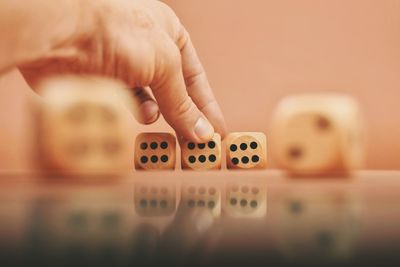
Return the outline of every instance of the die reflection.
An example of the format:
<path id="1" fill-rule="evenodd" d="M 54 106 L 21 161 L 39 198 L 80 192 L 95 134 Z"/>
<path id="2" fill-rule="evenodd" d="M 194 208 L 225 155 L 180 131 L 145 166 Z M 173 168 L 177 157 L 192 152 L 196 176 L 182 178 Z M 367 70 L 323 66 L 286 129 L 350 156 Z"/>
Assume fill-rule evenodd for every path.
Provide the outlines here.
<path id="1" fill-rule="evenodd" d="M 276 204 L 276 212 L 273 217 L 276 238 L 278 243 L 278 247 L 284 256 L 290 260 L 306 262 L 327 262 L 346 261 L 351 257 L 358 238 L 360 215 L 360 203 L 357 195 L 342 191 L 314 190 L 303 190 L 304 188 L 294 188 L 289 192 L 282 193 Z"/>
<path id="2" fill-rule="evenodd" d="M 135 186 L 134 204 L 137 215 L 144 217 L 157 217 L 170 216 L 175 214 L 177 205 L 181 211 L 199 210 L 205 209 L 210 211 L 212 215 L 216 218 L 221 216 L 221 210 L 223 210 L 223 214 L 228 217 L 245 218 L 262 218 L 266 216 L 267 206 L 267 196 L 266 187 L 260 183 L 242 182 L 231 182 L 225 185 L 215 183 L 199 182 L 183 182 L 180 188 L 180 192 L 176 192 L 176 185 L 171 183 L 136 183 Z"/>
<path id="3" fill-rule="evenodd" d="M 176 206 L 177 200 L 175 184 L 169 183 L 152 183 L 148 183 L 136 184 L 134 192 L 134 200 L 135 210 L 137 213 L 139 215 L 147 217 L 158 216 L 169 216 L 174 214 L 176 210 Z"/>
<path id="4" fill-rule="evenodd" d="M 184 183 L 181 188 L 181 203 L 180 208 L 184 211 L 196 210 L 200 210 L 204 209 L 209 211 L 215 218 L 219 217 L 221 214 L 221 190 L 219 186 L 214 184 L 200 183 Z"/>
<path id="5" fill-rule="evenodd" d="M 219 185 L 199 182 L 191 182 L 180 185 L 176 185 L 172 183 L 168 183 L 152 182 L 135 183 L 135 194 L 134 198 L 136 215 L 140 226 L 136 228 L 134 236 L 134 261 L 138 264 L 177 264 L 181 265 L 200 260 L 209 247 L 208 243 L 214 239 L 209 236 L 215 237 L 219 230 L 216 223 L 221 214 L 221 190 Z"/>
<path id="6" fill-rule="evenodd" d="M 37 199 L 32 214 L 31 224 L 28 235 L 29 239 L 27 245 L 28 261 L 34 265 L 41 266 L 58 266 L 74 264 L 105 265 L 117 262 L 122 263 L 127 260 L 132 250 L 132 238 L 135 225 L 131 205 L 127 205 L 119 197 L 117 193 L 94 192 L 81 190 L 60 193 L 56 192 L 46 196 L 42 196 Z"/>
<path id="7" fill-rule="evenodd" d="M 27 227 L 27 241 L 25 245 L 26 261 L 38 266 L 61 266 L 82 265 L 109 266 L 156 265 L 169 263 L 173 265 L 189 265 L 196 263 L 206 263 L 212 260 L 222 243 L 222 235 L 232 235 L 242 239 L 242 232 L 231 232 L 232 226 L 251 225 L 248 229 L 255 225 L 262 225 L 264 220 L 258 220 L 266 216 L 266 193 L 265 186 L 256 183 L 236 181 L 231 183 L 211 182 L 204 180 L 189 180 L 178 183 L 160 180 L 142 181 L 134 183 L 133 187 L 128 190 L 109 190 L 108 186 L 77 186 L 68 188 L 56 187 L 38 194 L 32 202 L 29 219 L 30 223 Z M 234 205 L 232 199 L 238 199 Z M 230 226 L 230 220 L 236 221 Z"/>
<path id="8" fill-rule="evenodd" d="M 249 229 L 257 229 L 261 231 L 265 221 L 267 206 L 266 188 L 263 184 L 252 182 L 231 181 L 228 183 L 197 180 L 190 180 L 176 185 L 176 199 L 170 199 L 173 194 L 161 193 L 162 188 L 171 188 L 167 191 L 172 193 L 171 185 L 157 182 L 135 183 L 135 208 L 139 221 L 149 223 L 158 229 L 159 238 L 153 238 L 156 236 L 152 230 L 148 237 L 144 237 L 142 232 L 136 231 L 135 239 L 143 240 L 157 240 L 157 249 L 151 248 L 158 256 L 150 257 L 145 253 L 133 252 L 137 255 L 143 255 L 140 264 L 155 264 L 159 261 L 164 264 L 189 266 L 193 264 L 206 264 L 211 263 L 221 255 L 216 252 L 227 244 L 224 238 L 228 235 L 233 239 L 237 238 L 242 241 L 238 242 L 239 246 L 246 238 L 246 244 L 252 246 L 251 240 L 255 241 L 253 245 L 259 244 L 259 232 L 255 230 L 254 237 L 245 236 Z M 167 210 L 169 206 L 165 203 L 177 203 L 176 211 Z M 153 201 L 154 205 L 147 205 Z M 150 226 L 146 225 L 147 231 Z M 145 246 L 150 244 L 146 241 Z M 163 222 L 162 227 L 158 226 Z M 154 191 L 149 193 L 149 189 Z M 143 205 L 144 201 L 148 204 Z"/>
<path id="9" fill-rule="evenodd" d="M 228 184 L 226 188 L 226 203 L 224 209 L 225 213 L 227 216 L 239 218 L 243 217 L 252 218 L 261 218 L 266 216 L 267 206 L 266 191 L 265 187 L 258 184 L 254 184 L 241 182 L 237 182 Z"/>

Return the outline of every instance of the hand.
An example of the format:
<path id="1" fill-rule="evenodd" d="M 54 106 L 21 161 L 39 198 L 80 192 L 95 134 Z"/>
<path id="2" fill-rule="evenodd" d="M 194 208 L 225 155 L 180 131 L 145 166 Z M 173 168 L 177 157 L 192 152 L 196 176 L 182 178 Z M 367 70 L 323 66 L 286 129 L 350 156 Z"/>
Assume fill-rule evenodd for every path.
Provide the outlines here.
<path id="1" fill-rule="evenodd" d="M 27 81 L 34 89 L 43 78 L 64 73 L 101 75 L 122 80 L 130 88 L 136 88 L 135 97 L 138 104 L 138 111 L 136 115 L 138 121 L 147 124 L 156 121 L 161 111 L 167 122 L 176 130 L 177 134 L 195 142 L 208 141 L 214 133 L 214 129 L 222 135 L 226 132 L 224 118 L 211 89 L 204 71 L 188 34 L 172 10 L 161 2 L 153 0 L 99 0 L 95 1 L 87 0 L 79 0 L 81 13 L 78 28 L 71 34 L 64 36 L 63 41 L 55 45 L 39 59 L 18 66 Z"/>

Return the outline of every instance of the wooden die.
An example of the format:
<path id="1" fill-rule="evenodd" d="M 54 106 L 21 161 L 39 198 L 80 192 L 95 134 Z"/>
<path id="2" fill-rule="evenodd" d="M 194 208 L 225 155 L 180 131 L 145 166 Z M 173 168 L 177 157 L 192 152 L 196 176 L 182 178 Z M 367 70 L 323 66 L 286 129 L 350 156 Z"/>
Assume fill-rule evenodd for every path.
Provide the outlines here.
<path id="1" fill-rule="evenodd" d="M 175 169 L 176 157 L 176 139 L 174 135 L 169 133 L 141 133 L 136 137 L 135 148 L 135 168 L 141 170 L 171 170 Z"/>
<path id="2" fill-rule="evenodd" d="M 226 214 L 232 217 L 262 217 L 266 216 L 267 204 L 267 200 L 266 191 L 265 187 L 257 184 L 233 183 L 227 186 L 226 195 L 226 203 L 224 211 Z"/>
<path id="3" fill-rule="evenodd" d="M 142 216 L 148 217 L 159 216 L 168 216 L 173 214 L 176 210 L 176 191 L 175 184 L 145 183 L 147 184 L 135 184 L 134 197 L 134 201 L 136 213 Z"/>
<path id="4" fill-rule="evenodd" d="M 113 81 L 96 77 L 86 77 L 65 76 L 49 79 L 40 86 L 39 91 L 42 100 L 36 113 L 37 139 L 36 145 L 40 167 L 43 171 L 56 172 L 62 175 L 103 174 L 113 174 L 117 172 L 127 172 L 131 168 L 133 144 L 132 136 L 134 131 L 130 126 L 131 114 L 128 110 L 132 105 L 129 101 L 130 95 L 123 85 Z"/>
<path id="5" fill-rule="evenodd" d="M 288 97 L 281 101 L 276 110 L 272 125 L 271 134 L 273 147 L 272 151 L 274 158 L 279 166 L 296 175 L 315 175 L 347 172 L 352 169 L 359 168 L 363 165 L 363 131 L 361 115 L 357 102 L 349 96 L 337 94 L 307 94 Z"/>
<path id="6" fill-rule="evenodd" d="M 182 206 L 186 209 L 194 209 L 205 208 L 211 211 L 214 217 L 219 217 L 221 213 L 221 192 L 218 186 L 207 184 L 186 184 L 182 186 L 181 195 L 181 200 Z"/>
<path id="7" fill-rule="evenodd" d="M 193 170 L 204 170 L 221 169 L 221 138 L 219 134 L 215 133 L 213 137 L 209 142 L 205 143 L 195 143 L 190 141 L 184 140 L 181 143 L 181 161 L 182 169 Z"/>
<path id="8" fill-rule="evenodd" d="M 230 133 L 226 138 L 226 152 L 227 168 L 232 169 L 259 169 L 266 168 L 267 164 L 267 145 L 266 138 L 265 134 L 257 132 L 238 132 L 236 133 Z"/>

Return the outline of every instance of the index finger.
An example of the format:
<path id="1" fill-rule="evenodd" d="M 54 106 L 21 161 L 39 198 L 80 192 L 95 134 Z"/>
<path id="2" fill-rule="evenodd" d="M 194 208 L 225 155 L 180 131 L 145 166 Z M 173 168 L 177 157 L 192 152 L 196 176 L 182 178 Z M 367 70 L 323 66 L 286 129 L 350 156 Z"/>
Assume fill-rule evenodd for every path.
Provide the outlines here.
<path id="1" fill-rule="evenodd" d="M 182 70 L 188 94 L 199 109 L 203 113 L 213 126 L 215 130 L 224 137 L 227 131 L 225 120 L 220 107 L 212 90 L 203 67 L 196 52 L 189 35 L 182 25 L 182 29 L 177 42 L 177 44 L 181 52 L 182 66 Z"/>

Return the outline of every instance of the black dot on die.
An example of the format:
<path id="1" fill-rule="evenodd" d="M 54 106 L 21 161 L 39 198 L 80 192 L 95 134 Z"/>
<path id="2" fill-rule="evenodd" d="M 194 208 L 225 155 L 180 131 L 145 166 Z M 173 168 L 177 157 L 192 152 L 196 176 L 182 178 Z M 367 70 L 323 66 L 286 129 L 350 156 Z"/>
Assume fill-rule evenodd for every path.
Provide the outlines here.
<path id="1" fill-rule="evenodd" d="M 256 163 L 259 162 L 259 156 L 255 155 L 253 155 L 252 158 L 252 162 Z"/>
<path id="2" fill-rule="evenodd" d="M 234 165 L 237 165 L 239 163 L 239 159 L 237 158 L 232 158 L 232 160 L 231 160 Z"/>
<path id="3" fill-rule="evenodd" d="M 150 200 L 150 206 L 154 208 L 157 207 L 157 203 L 158 204 L 156 200 Z"/>
<path id="4" fill-rule="evenodd" d="M 206 145 L 203 143 L 199 143 L 198 146 L 199 149 L 204 149 Z"/>
<path id="5" fill-rule="evenodd" d="M 200 155 L 199 157 L 199 161 L 202 163 L 204 163 L 206 161 L 206 157 L 204 155 Z"/>
<path id="6" fill-rule="evenodd" d="M 148 148 L 148 144 L 144 142 L 140 144 L 140 148 L 143 150 L 146 150 Z"/>
<path id="7" fill-rule="evenodd" d="M 254 200 L 250 202 L 250 205 L 252 208 L 256 208 L 258 205 L 257 201 Z"/>
<path id="8" fill-rule="evenodd" d="M 216 144 L 214 141 L 209 141 L 208 143 L 208 147 L 211 149 L 215 148 Z"/>
<path id="9" fill-rule="evenodd" d="M 254 142 L 254 141 L 250 143 L 250 147 L 253 149 L 256 149 L 258 147 L 257 142 Z"/>
<path id="10" fill-rule="evenodd" d="M 237 145 L 233 144 L 230 146 L 230 150 L 233 152 L 235 152 L 237 149 Z"/>
<path id="11" fill-rule="evenodd" d="M 168 147 L 168 143 L 164 141 L 162 143 L 161 141 L 160 147 L 163 149 L 167 149 Z"/>
<path id="12" fill-rule="evenodd" d="M 195 163 L 196 161 L 196 157 L 194 156 L 189 156 L 188 161 L 191 163 Z"/>
<path id="13" fill-rule="evenodd" d="M 156 142 L 152 142 L 150 145 L 151 149 L 155 150 L 156 148 L 157 150 L 158 144 Z"/>
<path id="14" fill-rule="evenodd" d="M 237 203 L 237 199 L 235 198 L 231 198 L 230 200 L 230 204 L 233 206 L 235 206 Z"/>
<path id="15" fill-rule="evenodd" d="M 244 151 L 245 150 L 247 149 L 247 144 L 245 143 L 241 143 L 240 145 L 240 149 Z"/>
<path id="16" fill-rule="evenodd" d="M 151 157 L 151 162 L 153 163 L 157 163 L 158 161 L 158 157 L 154 155 L 152 156 Z"/>
<path id="17" fill-rule="evenodd" d="M 249 162 L 249 158 L 247 156 L 243 156 L 245 157 L 242 157 L 241 161 L 243 162 L 241 163 L 247 164 Z"/>
<path id="18" fill-rule="evenodd" d="M 208 203 L 208 207 L 211 209 L 215 207 L 215 202 L 213 201 L 209 201 Z"/>
<path id="19" fill-rule="evenodd" d="M 330 126 L 331 128 L 331 123 L 329 119 L 323 116 L 318 116 L 316 120 L 316 124 L 319 130 L 324 131 L 329 130 Z"/>
<path id="20" fill-rule="evenodd" d="M 189 142 L 187 145 L 187 148 L 191 150 L 193 150 L 195 148 L 195 144 L 193 142 Z"/>
<path id="21" fill-rule="evenodd" d="M 303 155 L 303 151 L 300 147 L 294 146 L 293 146 L 289 148 L 288 152 L 287 152 L 290 159 L 295 160 L 300 159 Z"/>
<path id="22" fill-rule="evenodd" d="M 242 199 L 240 202 L 240 205 L 243 207 L 247 206 L 248 203 L 246 199 Z"/>
<path id="23" fill-rule="evenodd" d="M 209 161 L 211 162 L 215 162 L 216 160 L 216 156 L 214 154 L 210 154 L 212 155 L 209 155 Z"/>
<path id="24" fill-rule="evenodd" d="M 146 156 L 142 156 L 140 159 L 141 163 L 145 164 L 146 163 L 148 162 L 148 157 Z"/>
<path id="25" fill-rule="evenodd" d="M 146 200 L 145 199 L 141 199 L 143 200 L 140 200 L 140 206 L 143 208 L 147 207 L 147 203 L 148 204 Z"/>
<path id="26" fill-rule="evenodd" d="M 195 201 L 193 200 L 189 200 L 187 204 L 189 208 L 190 207 L 194 207 L 195 205 Z"/>
<path id="27" fill-rule="evenodd" d="M 160 158 L 160 160 L 164 163 L 166 163 L 168 160 L 168 156 L 166 155 L 162 155 Z"/>
<path id="28" fill-rule="evenodd" d="M 167 201 L 165 200 L 161 200 L 160 203 L 160 207 L 164 209 L 165 208 L 167 208 Z"/>

